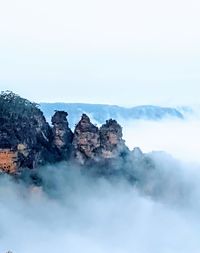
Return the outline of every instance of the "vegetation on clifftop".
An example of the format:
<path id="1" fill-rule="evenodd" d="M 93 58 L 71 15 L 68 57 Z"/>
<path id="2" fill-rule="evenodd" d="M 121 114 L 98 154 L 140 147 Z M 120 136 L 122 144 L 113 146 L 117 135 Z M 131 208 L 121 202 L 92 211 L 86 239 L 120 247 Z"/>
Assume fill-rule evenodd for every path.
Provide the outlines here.
<path id="1" fill-rule="evenodd" d="M 39 111 L 38 106 L 37 104 L 29 101 L 30 100 L 25 99 L 14 93 L 10 91 L 2 91 L 0 94 L 0 117 L 3 116 L 7 115 L 9 117 L 23 115 L 23 117 L 30 116 L 33 112 L 38 111 Z"/>

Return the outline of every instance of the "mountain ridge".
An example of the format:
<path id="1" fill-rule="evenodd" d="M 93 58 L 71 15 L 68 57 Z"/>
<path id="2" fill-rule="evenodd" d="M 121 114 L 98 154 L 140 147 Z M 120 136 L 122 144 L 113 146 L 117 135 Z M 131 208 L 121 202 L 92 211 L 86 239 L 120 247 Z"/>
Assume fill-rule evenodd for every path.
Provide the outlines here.
<path id="1" fill-rule="evenodd" d="M 69 121 L 72 128 L 83 113 L 84 113 L 90 116 L 95 123 L 100 124 L 104 123 L 108 118 L 116 118 L 119 122 L 123 120 L 137 120 L 141 119 L 148 120 L 161 120 L 168 117 L 180 119 L 184 119 L 184 114 L 179 110 L 175 108 L 171 107 L 165 107 L 150 105 L 143 105 L 131 107 L 129 108 L 121 106 L 115 105 L 98 104 L 76 103 L 60 103 L 58 102 L 54 103 L 40 103 L 40 108 L 43 112 L 46 118 L 49 119 L 55 110 L 66 110 L 69 114 Z"/>

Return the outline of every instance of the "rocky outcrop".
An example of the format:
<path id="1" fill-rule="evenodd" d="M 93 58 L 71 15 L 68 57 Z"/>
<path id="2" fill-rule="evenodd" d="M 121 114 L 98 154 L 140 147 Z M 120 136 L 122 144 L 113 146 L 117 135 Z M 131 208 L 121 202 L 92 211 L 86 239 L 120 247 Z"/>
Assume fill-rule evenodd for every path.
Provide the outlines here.
<path id="1" fill-rule="evenodd" d="M 15 173 L 17 169 L 18 165 L 18 155 L 16 151 L 15 152 L 10 149 L 0 149 L 0 169 L 6 172 L 7 173 Z"/>
<path id="2" fill-rule="evenodd" d="M 60 157 L 60 160 L 65 160 L 69 159 L 71 152 L 73 137 L 73 133 L 69 127 L 68 121 L 67 119 L 68 113 L 64 111 L 56 111 L 53 117 L 52 116 L 52 120 L 53 130 L 52 128 L 53 134 L 53 147 L 56 148 L 57 151 Z"/>
<path id="3" fill-rule="evenodd" d="M 73 156 L 77 162 L 83 165 L 89 162 L 93 161 L 97 165 L 105 160 L 114 159 L 119 157 L 125 152 L 129 149 L 125 146 L 125 142 L 122 138 L 122 127 L 114 120 L 110 119 L 103 125 L 98 130 L 98 127 L 92 124 L 89 118 L 86 114 L 83 114 L 81 120 L 76 126 L 74 134 L 73 145 Z"/>
<path id="4" fill-rule="evenodd" d="M 17 172 L 18 168 L 23 167 L 33 168 L 40 164 L 44 163 L 48 158 L 49 149 L 50 145 L 52 132 L 50 127 L 46 121 L 44 117 L 42 112 L 38 109 L 37 105 L 29 101 L 18 96 L 11 92 L 3 92 L 0 96 L 0 164 L 0 169 L 5 170 L 6 165 L 8 171 Z"/>
<path id="5" fill-rule="evenodd" d="M 52 118 L 52 128 L 47 122 L 43 114 L 36 104 L 20 97 L 11 92 L 3 92 L 0 96 L 0 171 L 11 173 L 17 173 L 20 169 L 24 167 L 32 169 L 44 164 L 70 160 L 81 165 L 93 165 L 101 167 L 102 164 L 109 164 L 113 161 L 117 163 L 118 158 L 123 158 L 125 153 L 129 152 L 122 137 L 122 128 L 116 121 L 111 119 L 99 128 L 92 123 L 87 115 L 83 114 L 73 133 L 69 127 L 67 118 L 68 113 L 64 111 L 56 111 Z"/>
<path id="6" fill-rule="evenodd" d="M 98 150 L 100 146 L 100 138 L 99 131 L 98 127 L 97 127 L 91 123 L 89 117 L 85 114 L 83 114 L 81 119 L 77 125 L 76 125 L 74 133 L 73 146 L 73 156 L 77 161 L 79 163 L 83 165 L 84 164 L 89 160 L 93 160 L 97 159 L 98 155 Z"/>
<path id="7" fill-rule="evenodd" d="M 117 157 L 126 150 L 127 150 L 127 148 L 123 139 L 122 138 L 122 127 L 118 124 L 116 120 L 109 119 L 111 120 L 107 120 L 105 124 L 101 126 L 100 131 L 100 138 L 101 154 L 102 158 L 106 159 L 111 158 L 115 158 Z"/>

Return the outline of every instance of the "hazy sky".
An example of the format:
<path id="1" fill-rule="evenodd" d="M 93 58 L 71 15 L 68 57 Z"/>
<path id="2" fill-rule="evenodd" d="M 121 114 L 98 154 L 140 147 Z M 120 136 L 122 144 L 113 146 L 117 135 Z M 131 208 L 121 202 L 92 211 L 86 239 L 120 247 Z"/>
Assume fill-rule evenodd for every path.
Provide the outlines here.
<path id="1" fill-rule="evenodd" d="M 200 103 L 200 81 L 200 2 L 196 0 L 170 0 L 166 1 L 156 0 L 103 0 L 99 1 L 93 0 L 59 0 L 55 1 L 49 0 L 36 0 L 32 1 L 20 0 L 7 0 L 0 3 L 0 90 L 9 89 L 35 101 L 57 101 L 103 103 L 128 105 L 153 103 L 166 105 L 177 104 Z"/>

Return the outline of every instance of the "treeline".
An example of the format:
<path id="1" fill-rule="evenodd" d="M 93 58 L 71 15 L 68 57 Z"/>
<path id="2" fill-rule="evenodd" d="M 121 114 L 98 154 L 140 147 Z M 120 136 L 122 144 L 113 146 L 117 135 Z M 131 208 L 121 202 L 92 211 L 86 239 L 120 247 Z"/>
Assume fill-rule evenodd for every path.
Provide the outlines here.
<path id="1" fill-rule="evenodd" d="M 27 116 L 31 114 L 36 110 L 38 110 L 38 105 L 35 103 L 28 101 L 30 100 L 25 99 L 14 93 L 10 91 L 2 91 L 0 94 L 0 117 L 3 115 L 5 118 L 5 115 L 9 117 L 23 115 L 23 116 Z"/>

